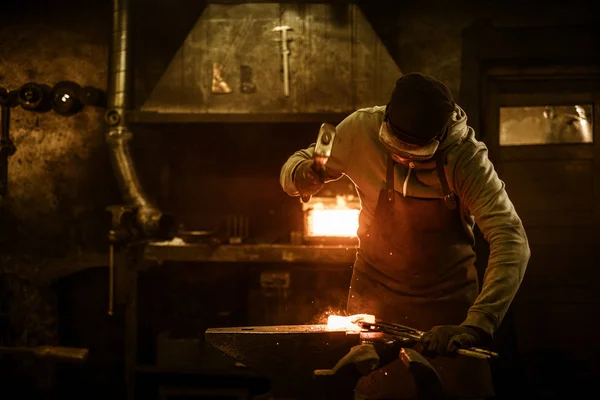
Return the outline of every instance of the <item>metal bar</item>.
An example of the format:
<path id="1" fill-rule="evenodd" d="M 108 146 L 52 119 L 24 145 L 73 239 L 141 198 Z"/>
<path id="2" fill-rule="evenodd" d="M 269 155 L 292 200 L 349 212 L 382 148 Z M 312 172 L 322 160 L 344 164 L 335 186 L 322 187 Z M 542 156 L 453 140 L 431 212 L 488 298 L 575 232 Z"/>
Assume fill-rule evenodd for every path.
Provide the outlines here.
<path id="1" fill-rule="evenodd" d="M 115 283 L 114 262 L 114 244 L 110 244 L 109 247 L 109 290 L 108 297 L 109 295 L 108 314 L 110 316 L 112 316 L 114 312 L 114 289 Z"/>
<path id="2" fill-rule="evenodd" d="M 256 244 L 222 245 L 217 246 L 202 243 L 196 244 L 192 243 L 182 244 L 166 242 L 150 242 L 145 249 L 145 258 L 149 260 L 164 261 L 209 262 L 244 262 L 248 263 L 275 262 L 288 264 L 315 263 L 325 265 L 341 264 L 346 268 L 354 262 L 356 255 L 356 245 L 288 245 Z"/>
<path id="3" fill-rule="evenodd" d="M 137 356 L 137 339 L 138 309 L 138 274 L 137 265 L 135 260 L 130 260 L 128 249 L 124 249 L 125 254 L 122 260 L 127 264 L 122 266 L 124 270 L 124 284 L 128 286 L 125 308 L 125 372 L 126 392 L 127 400 L 135 400 L 136 396 L 136 378 Z"/>
<path id="4" fill-rule="evenodd" d="M 284 94 L 287 98 L 289 95 L 289 56 L 290 52 L 287 43 L 287 30 L 282 30 L 282 41 L 283 63 Z"/>

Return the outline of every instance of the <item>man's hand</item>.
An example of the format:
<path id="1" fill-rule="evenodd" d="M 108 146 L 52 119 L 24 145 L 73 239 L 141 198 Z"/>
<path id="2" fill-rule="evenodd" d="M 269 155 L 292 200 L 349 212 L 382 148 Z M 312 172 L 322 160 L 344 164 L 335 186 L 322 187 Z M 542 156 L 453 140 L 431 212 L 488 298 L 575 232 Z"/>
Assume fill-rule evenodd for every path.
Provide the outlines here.
<path id="1" fill-rule="evenodd" d="M 489 345 L 492 339 L 490 335 L 481 329 L 472 326 L 452 325 L 443 325 L 441 326 L 436 326 L 422 336 L 421 342 L 425 351 L 432 354 L 448 355 L 455 354 L 459 348 L 465 348 L 483 346 Z"/>
<path id="2" fill-rule="evenodd" d="M 324 183 L 321 179 L 320 175 L 312 168 L 313 162 L 312 160 L 305 160 L 296 169 L 294 173 L 293 180 L 297 190 L 299 191 L 302 196 L 311 196 L 317 193 L 322 187 Z"/>

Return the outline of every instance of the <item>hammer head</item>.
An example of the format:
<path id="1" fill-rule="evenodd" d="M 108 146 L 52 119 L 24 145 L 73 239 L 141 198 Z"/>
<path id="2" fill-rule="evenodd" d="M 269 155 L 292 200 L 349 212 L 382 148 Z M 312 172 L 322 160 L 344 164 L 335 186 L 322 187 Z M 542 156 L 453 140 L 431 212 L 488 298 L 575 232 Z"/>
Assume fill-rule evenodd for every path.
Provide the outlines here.
<path id="1" fill-rule="evenodd" d="M 313 155 L 313 159 L 316 167 L 322 169 L 325 165 L 330 157 L 336 133 L 336 128 L 332 125 L 327 123 L 323 123 L 320 128 L 318 136 Z"/>

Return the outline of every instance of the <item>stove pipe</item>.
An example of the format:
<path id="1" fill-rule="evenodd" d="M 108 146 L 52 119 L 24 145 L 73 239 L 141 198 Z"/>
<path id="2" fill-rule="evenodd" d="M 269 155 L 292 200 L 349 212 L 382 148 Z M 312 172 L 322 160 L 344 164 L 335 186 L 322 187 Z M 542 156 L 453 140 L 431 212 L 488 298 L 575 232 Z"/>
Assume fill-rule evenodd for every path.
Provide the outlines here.
<path id="1" fill-rule="evenodd" d="M 127 204 L 135 207 L 137 211 L 136 216 L 137 224 L 146 236 L 155 236 L 166 229 L 166 225 L 172 223 L 172 218 L 163 214 L 143 189 L 135 169 L 130 150 L 129 143 L 133 136 L 127 124 L 126 117 L 126 112 L 129 106 L 130 49 L 129 26 L 129 0 L 113 0 L 113 27 L 111 43 L 111 50 L 108 93 L 108 107 L 105 117 L 108 127 L 106 135 L 112 166 L 117 179 L 122 196 Z"/>

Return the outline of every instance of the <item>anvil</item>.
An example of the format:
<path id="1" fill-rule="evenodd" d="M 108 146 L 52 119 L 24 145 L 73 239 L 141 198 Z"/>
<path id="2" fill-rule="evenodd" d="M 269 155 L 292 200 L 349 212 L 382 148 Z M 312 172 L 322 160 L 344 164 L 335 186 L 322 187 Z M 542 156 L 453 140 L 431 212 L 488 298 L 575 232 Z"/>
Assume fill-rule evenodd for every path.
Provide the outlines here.
<path id="1" fill-rule="evenodd" d="M 205 334 L 206 341 L 227 355 L 269 378 L 272 382 L 273 392 L 280 396 L 294 396 L 294 398 L 315 398 L 316 384 L 313 374 L 315 370 L 325 370 L 333 368 L 354 346 L 365 343 L 375 343 L 380 356 L 385 353 L 385 349 L 391 349 L 389 356 L 383 356 L 382 361 L 386 358 L 398 358 L 398 352 L 404 342 L 381 333 L 328 329 L 327 325 L 282 325 L 278 326 L 263 326 L 208 329 Z"/>
<path id="2" fill-rule="evenodd" d="M 326 325 L 281 325 L 271 326 L 221 328 L 207 329 L 205 336 L 206 341 L 227 355 L 271 379 L 273 387 L 273 391 L 282 396 L 289 395 L 302 395 L 309 396 L 313 391 L 313 370 L 331 368 L 354 346 L 362 342 L 359 332 L 348 332 L 344 330 L 328 330 Z"/>

